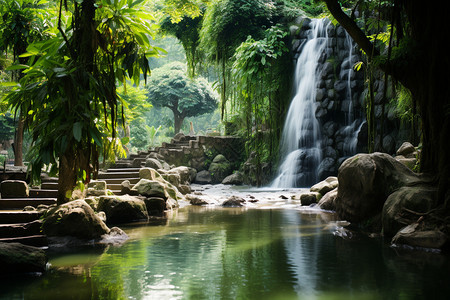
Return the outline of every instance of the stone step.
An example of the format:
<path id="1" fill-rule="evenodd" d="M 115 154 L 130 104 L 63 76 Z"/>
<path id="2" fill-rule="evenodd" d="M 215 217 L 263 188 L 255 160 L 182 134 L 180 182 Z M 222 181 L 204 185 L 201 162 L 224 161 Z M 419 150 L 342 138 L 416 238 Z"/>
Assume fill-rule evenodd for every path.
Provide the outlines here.
<path id="1" fill-rule="evenodd" d="M 12 242 L 25 244 L 26 245 L 38 247 L 44 247 L 48 246 L 47 236 L 43 235 L 33 235 L 31 236 L 18 237 L 6 238 L 0 238 L 0 242 L 7 242 L 12 243 Z"/>
<path id="2" fill-rule="evenodd" d="M 32 198 L 56 198 L 58 194 L 58 192 L 57 190 L 49 189 L 30 189 L 29 192 L 29 197 Z"/>
<path id="3" fill-rule="evenodd" d="M 58 177 L 57 177 L 41 176 L 41 182 L 44 183 L 44 182 L 47 183 L 57 183 L 58 181 Z"/>
<path id="4" fill-rule="evenodd" d="M 37 235 L 41 235 L 42 233 L 41 227 L 42 225 L 42 221 L 40 220 L 36 220 L 36 221 L 25 223 L 4 224 L 0 224 L 0 238 L 7 238 L 20 237 Z"/>
<path id="5" fill-rule="evenodd" d="M 7 199 L 0 199 L 0 209 L 22 209 L 26 206 L 31 206 L 36 207 L 41 204 L 49 205 L 56 204 L 56 198 L 9 198 Z"/>
<path id="6" fill-rule="evenodd" d="M 117 173 L 119 172 L 126 173 L 128 172 L 133 173 L 137 172 L 138 174 L 141 168 L 111 168 L 106 170 L 107 173 Z"/>
<path id="7" fill-rule="evenodd" d="M 132 166 L 132 161 L 117 161 L 116 163 L 115 161 L 114 167 L 117 168 L 128 168 Z"/>
<path id="8" fill-rule="evenodd" d="M 104 173 L 99 173 L 98 176 L 98 180 L 110 179 L 125 178 L 139 178 L 139 172 L 108 172 Z"/>
<path id="9" fill-rule="evenodd" d="M 34 221 L 39 219 L 41 215 L 39 212 L 35 211 L 31 211 L 11 210 L 0 210 L 0 223 L 3 224 L 11 224 L 26 223 Z M 0 204 L 1 202 L 3 200 L 0 200 Z"/>
<path id="10" fill-rule="evenodd" d="M 141 179 L 139 178 L 112 178 L 108 179 L 100 179 L 103 180 L 107 183 L 108 187 L 112 184 L 118 184 L 120 185 L 123 181 L 128 180 L 129 180 L 131 184 L 135 184 Z"/>
<path id="11" fill-rule="evenodd" d="M 57 190 L 58 188 L 58 182 L 42 182 L 41 185 L 41 189 L 53 190 Z"/>

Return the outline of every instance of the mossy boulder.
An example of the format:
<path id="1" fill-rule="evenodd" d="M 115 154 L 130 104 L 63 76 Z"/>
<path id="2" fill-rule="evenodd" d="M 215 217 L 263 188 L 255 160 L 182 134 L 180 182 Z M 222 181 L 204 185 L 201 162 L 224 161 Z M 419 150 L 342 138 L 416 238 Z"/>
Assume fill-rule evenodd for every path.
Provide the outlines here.
<path id="1" fill-rule="evenodd" d="M 100 196 L 98 206 L 98 211 L 103 211 L 106 215 L 106 219 L 108 224 L 114 224 L 125 223 L 144 220 L 148 220 L 148 215 L 146 206 L 144 200 L 134 196 L 125 195 L 121 196 Z"/>
<path id="2" fill-rule="evenodd" d="M 0 272 L 0 276 L 6 277 L 11 275 L 11 273 L 20 273 L 39 272 L 43 272 L 46 270 L 47 258 L 45 254 L 44 250 L 36 247 L 29 246 L 19 243 L 4 243 L 0 242 L 0 264 L 2 272 Z"/>
<path id="3" fill-rule="evenodd" d="M 102 235 L 108 234 L 110 230 L 102 220 L 97 216 L 92 208 L 83 200 L 75 200 L 50 209 L 47 213 L 43 225 L 43 230 L 46 235 L 50 237 L 53 236 L 69 236 L 87 240 L 96 239 L 100 239 Z"/>
<path id="4" fill-rule="evenodd" d="M 232 170 L 232 166 L 230 162 L 228 161 L 224 155 L 220 154 L 213 159 L 213 160 L 209 168 L 209 172 L 210 172 L 212 180 L 212 183 L 221 183 L 227 176 L 231 174 Z"/>

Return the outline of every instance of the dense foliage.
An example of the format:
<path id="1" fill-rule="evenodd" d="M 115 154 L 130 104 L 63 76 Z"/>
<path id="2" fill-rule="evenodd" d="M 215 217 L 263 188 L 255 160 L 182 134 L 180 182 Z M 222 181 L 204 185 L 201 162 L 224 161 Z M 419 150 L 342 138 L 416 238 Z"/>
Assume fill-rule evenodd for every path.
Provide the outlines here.
<path id="1" fill-rule="evenodd" d="M 99 165 L 98 160 L 100 153 L 104 154 L 118 144 L 117 127 L 119 117 L 124 111 L 123 101 L 116 92 L 117 81 L 125 84 L 128 77 L 138 84 L 142 73 L 145 79 L 149 70 L 147 57 L 158 54 L 157 49 L 150 46 L 149 38 L 153 33 L 152 26 L 149 22 L 153 17 L 143 11 L 142 1 L 86 0 L 79 4 L 76 0 L 69 6 L 64 7 L 64 2 L 60 2 L 57 26 L 52 28 L 52 38 L 44 41 L 31 44 L 23 56 L 30 58 L 29 65 L 23 65 L 24 75 L 17 88 L 8 97 L 9 103 L 17 110 L 26 112 L 26 123 L 33 136 L 32 159 L 30 163 L 33 178 L 38 180 L 43 165 L 51 166 L 52 174 L 59 170 L 59 201 L 63 202 L 70 197 L 70 193 L 77 180 L 89 181 L 91 175 L 95 176 Z"/>

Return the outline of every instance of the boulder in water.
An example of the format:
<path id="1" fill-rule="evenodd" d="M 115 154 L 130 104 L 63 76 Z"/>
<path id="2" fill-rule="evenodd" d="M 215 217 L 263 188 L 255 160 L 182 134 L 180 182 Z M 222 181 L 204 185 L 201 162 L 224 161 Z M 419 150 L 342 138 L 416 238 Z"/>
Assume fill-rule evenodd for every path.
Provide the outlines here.
<path id="1" fill-rule="evenodd" d="M 222 180 L 222 184 L 231 185 L 242 185 L 244 180 L 243 175 L 241 172 L 236 172 L 232 174 L 225 177 L 223 181 Z"/>
<path id="2" fill-rule="evenodd" d="M 110 230 L 106 225 L 95 213 L 93 209 L 83 200 L 75 200 L 53 208 L 48 211 L 43 224 L 43 230 L 46 235 L 50 237 L 53 236 L 66 236 L 75 237 L 79 239 L 91 240 L 92 239 L 100 239 L 102 235 L 108 234 Z"/>
<path id="3" fill-rule="evenodd" d="M 13 273 L 19 273 L 42 272 L 46 270 L 47 259 L 44 250 L 40 249 L 40 248 L 24 245 L 20 243 L 0 243 L 0 264 L 2 272 L 0 272 L 0 277 L 5 276 L 9 276 Z"/>
<path id="4" fill-rule="evenodd" d="M 385 236 L 392 237 L 403 227 L 416 221 L 420 214 L 425 214 L 435 207 L 437 202 L 437 188 L 429 185 L 418 185 L 416 186 L 405 186 L 392 193 L 387 199 L 383 207 L 382 216 L 383 232 Z"/>
<path id="5" fill-rule="evenodd" d="M 312 186 L 310 189 L 311 192 L 317 192 L 323 196 L 324 195 L 330 191 L 338 187 L 338 178 L 334 176 L 329 176 L 331 177 L 328 177 L 324 180 Z"/>
<path id="6" fill-rule="evenodd" d="M 414 223 L 405 227 L 401 230 L 394 236 L 392 240 L 392 244 L 397 245 L 406 245 L 414 247 L 426 248 L 435 249 L 441 249 L 448 244 L 448 236 L 442 232 L 438 230 L 422 230 L 419 223 Z"/>
<path id="7" fill-rule="evenodd" d="M 300 201 L 302 206 L 309 206 L 309 205 L 317 203 L 320 200 L 321 196 L 322 195 L 317 192 L 308 192 L 300 195 Z"/>
<path id="8" fill-rule="evenodd" d="M 398 189 L 403 186 L 412 185 L 421 181 L 420 176 L 412 172 L 412 171 L 389 155 L 384 153 L 374 153 L 370 154 L 358 154 L 346 160 L 339 169 L 338 174 L 339 186 L 337 196 L 335 203 L 338 216 L 342 219 L 356 223 L 368 220 L 380 214 L 384 204 L 389 195 Z"/>
<path id="9" fill-rule="evenodd" d="M 143 199 L 133 196 L 126 195 L 122 196 L 103 196 L 99 198 L 98 211 L 103 211 L 106 215 L 107 222 L 112 224 L 125 223 L 137 221 L 148 220 L 147 208 Z"/>
<path id="10" fill-rule="evenodd" d="M 320 209 L 334 211 L 335 209 L 335 201 L 337 196 L 338 188 L 336 188 L 331 191 L 327 192 L 320 200 L 318 203 L 318 205 Z"/>
<path id="11" fill-rule="evenodd" d="M 241 207 L 245 203 L 245 199 L 242 198 L 237 196 L 232 196 L 230 197 L 222 203 L 222 206 L 227 207 Z"/>

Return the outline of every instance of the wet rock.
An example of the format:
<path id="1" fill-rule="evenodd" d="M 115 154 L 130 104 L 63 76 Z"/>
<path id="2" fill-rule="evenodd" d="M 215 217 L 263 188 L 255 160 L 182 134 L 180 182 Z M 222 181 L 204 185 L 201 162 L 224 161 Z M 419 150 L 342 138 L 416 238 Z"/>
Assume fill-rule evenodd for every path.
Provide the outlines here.
<path id="1" fill-rule="evenodd" d="M 389 195 L 383 207 L 382 216 L 383 231 L 385 236 L 391 237 L 406 224 L 414 222 L 418 219 L 418 215 L 429 212 L 432 208 L 436 206 L 437 201 L 436 196 L 437 192 L 437 188 L 433 186 L 423 185 L 416 186 L 403 187 Z M 411 211 L 417 214 L 410 214 L 407 210 Z"/>
<path id="2" fill-rule="evenodd" d="M 117 227 L 112 227 L 109 233 L 102 236 L 100 242 L 99 240 L 99 244 L 116 245 L 120 245 L 124 243 L 129 238 L 127 234 L 121 229 Z"/>
<path id="3" fill-rule="evenodd" d="M 221 183 L 227 175 L 228 177 L 232 171 L 232 170 L 230 162 L 226 159 L 224 155 L 220 154 L 213 159 L 213 160 L 209 168 L 209 171 L 211 175 L 212 183 Z"/>
<path id="4" fill-rule="evenodd" d="M 53 236 L 69 236 L 81 239 L 98 239 L 103 235 L 109 233 L 110 229 L 106 225 L 95 213 L 93 209 L 83 200 L 75 200 L 70 202 L 69 202 L 53 208 L 49 210 L 43 224 L 43 230 L 46 235 L 50 237 Z"/>
<path id="5" fill-rule="evenodd" d="M 158 197 L 166 199 L 168 198 L 166 192 L 164 183 L 160 181 L 154 180 L 145 179 L 141 179 L 132 189 L 132 191 L 134 191 L 143 196 L 148 197 Z"/>
<path id="6" fill-rule="evenodd" d="M 245 203 L 245 199 L 242 198 L 238 196 L 232 196 L 230 197 L 222 203 L 222 206 L 227 207 L 241 207 Z"/>
<path id="7" fill-rule="evenodd" d="M 243 175 L 243 174 L 239 172 L 236 172 L 232 174 L 225 177 L 223 181 L 222 180 L 222 184 L 229 185 L 242 185 L 244 180 Z"/>
<path id="8" fill-rule="evenodd" d="M 121 195 L 126 195 L 137 196 L 138 194 L 139 193 L 135 190 L 132 190 L 132 186 L 129 180 L 126 180 L 121 183 Z"/>
<path id="9" fill-rule="evenodd" d="M 183 194 L 184 195 L 189 194 L 191 191 L 190 185 L 184 185 L 182 184 L 178 186 L 178 188 L 179 192 Z"/>
<path id="10" fill-rule="evenodd" d="M 424 230 L 426 231 L 419 230 L 419 223 L 415 223 L 405 227 L 396 234 L 393 238 L 391 242 L 395 245 L 406 245 L 414 247 L 426 248 L 437 249 L 442 249 L 448 242 L 448 236 L 442 232 L 438 230 Z"/>
<path id="11" fill-rule="evenodd" d="M 415 148 L 412 144 L 408 142 L 404 142 L 399 148 L 396 152 L 396 155 L 399 155 L 408 158 L 415 158 L 416 149 Z"/>
<path id="12" fill-rule="evenodd" d="M 413 185 L 421 181 L 420 176 L 414 173 L 405 166 L 397 161 L 390 155 L 383 153 L 373 153 L 371 154 L 358 154 L 344 161 L 339 169 L 338 174 L 339 185 L 337 197 L 335 201 L 337 214 L 341 219 L 356 223 L 365 221 L 380 214 L 384 204 L 389 195 L 401 187 L 409 185 Z"/>
<path id="13" fill-rule="evenodd" d="M 155 215 L 161 215 L 164 211 L 168 209 L 166 203 L 166 199 L 157 197 L 151 197 L 149 198 L 145 198 L 144 201 L 147 209 L 148 215 L 152 216 Z"/>
<path id="14" fill-rule="evenodd" d="M 191 205 L 204 205 L 209 204 L 206 200 L 202 199 L 202 198 L 192 194 L 188 194 L 190 195 L 186 195 L 186 200 L 188 200 L 189 201 Z"/>
<path id="15" fill-rule="evenodd" d="M 163 166 L 159 160 L 154 158 L 146 158 L 145 163 L 145 167 L 149 167 L 157 170 L 158 169 L 163 169 Z"/>
<path id="16" fill-rule="evenodd" d="M 183 184 L 190 184 L 192 181 L 192 172 L 196 170 L 185 166 L 178 166 L 180 167 L 173 168 L 169 171 L 172 173 L 178 174 L 180 179 L 180 183 Z"/>
<path id="17" fill-rule="evenodd" d="M 107 195 L 107 186 L 106 181 L 100 180 L 91 180 L 88 184 L 87 192 L 87 196 L 98 196 Z"/>
<path id="18" fill-rule="evenodd" d="M 184 199 L 184 196 L 178 191 L 177 187 L 166 180 L 155 170 L 151 168 L 141 168 L 139 172 L 141 180 L 132 188 L 133 191 L 137 191 L 138 194 L 148 197 L 154 197 L 171 198 L 175 200 L 175 201 Z"/>
<path id="19" fill-rule="evenodd" d="M 131 222 L 144 220 L 148 220 L 147 208 L 143 199 L 133 196 L 123 195 L 125 196 L 101 196 L 99 199 L 98 210 L 105 212 L 108 223 L 114 224 Z"/>
<path id="20" fill-rule="evenodd" d="M 318 202 L 321 196 L 319 193 L 315 192 L 307 192 L 309 193 L 304 193 L 300 195 L 300 199 L 302 207 L 303 206 L 308 206 L 312 204 L 314 204 Z"/>
<path id="21" fill-rule="evenodd" d="M 46 268 L 47 260 L 44 250 L 39 248 L 25 245 L 18 243 L 4 243 L 0 242 L 0 263 L 1 269 L 0 276 L 8 276 L 12 273 L 45 272 Z"/>
<path id="22" fill-rule="evenodd" d="M 324 180 L 312 186 L 310 189 L 311 192 L 316 192 L 322 195 L 324 195 L 330 191 L 335 189 L 338 185 L 338 178 L 333 176 L 329 176 L 331 177 L 328 177 Z"/>
<path id="23" fill-rule="evenodd" d="M 199 172 L 198 172 L 195 179 L 195 183 L 202 184 L 208 184 L 212 183 L 212 179 L 211 175 L 209 171 L 204 170 Z"/>
<path id="24" fill-rule="evenodd" d="M 336 188 L 331 191 L 327 192 L 320 200 L 318 203 L 318 205 L 320 209 L 334 211 L 335 209 L 335 201 L 337 196 L 338 188 Z"/>
<path id="25" fill-rule="evenodd" d="M 25 198 L 29 196 L 29 188 L 26 182 L 21 180 L 5 180 L 0 183 L 0 187 L 1 197 L 4 198 Z"/>

